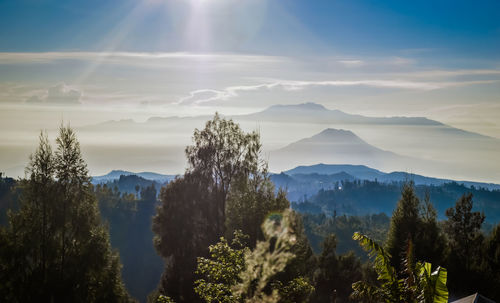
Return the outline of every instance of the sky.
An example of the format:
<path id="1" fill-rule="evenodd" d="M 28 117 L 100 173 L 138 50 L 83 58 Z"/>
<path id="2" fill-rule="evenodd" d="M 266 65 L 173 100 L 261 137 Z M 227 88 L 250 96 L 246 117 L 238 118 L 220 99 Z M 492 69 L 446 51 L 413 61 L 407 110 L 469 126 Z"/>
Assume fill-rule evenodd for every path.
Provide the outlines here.
<path id="1" fill-rule="evenodd" d="M 466 130 L 500 139 L 500 1 L 384 1 L 214 0 L 133 0 L 103 1 L 1 0 L 0 5 L 0 128 L 1 150 L 13 152 L 16 146 L 35 140 L 40 129 L 55 129 L 64 120 L 77 127 L 100 123 L 108 120 L 129 119 L 140 122 L 154 116 L 189 116 L 215 113 L 240 114 L 261 110 L 271 105 L 313 102 L 350 113 L 374 116 L 424 116 Z M 7 157 L 0 157 L 0 165 L 6 166 Z"/>

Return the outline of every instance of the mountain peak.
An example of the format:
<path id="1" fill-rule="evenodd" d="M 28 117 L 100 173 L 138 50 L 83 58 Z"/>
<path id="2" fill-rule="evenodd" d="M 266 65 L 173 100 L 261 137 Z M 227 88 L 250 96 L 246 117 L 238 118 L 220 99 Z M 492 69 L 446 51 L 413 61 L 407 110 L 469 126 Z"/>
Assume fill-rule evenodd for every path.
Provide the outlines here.
<path id="1" fill-rule="evenodd" d="M 327 128 L 312 137 L 311 138 L 311 139 L 332 140 L 350 140 L 354 139 L 357 140 L 361 140 L 358 136 L 351 131 L 342 129 Z"/>
<path id="2" fill-rule="evenodd" d="M 328 111 L 328 109 L 323 106 L 323 105 L 311 102 L 306 102 L 308 103 L 295 104 L 285 105 L 279 104 L 281 105 L 273 105 L 268 108 L 268 110 L 284 109 L 297 110 L 319 111 Z"/>
<path id="3" fill-rule="evenodd" d="M 340 134 L 347 135 L 356 136 L 352 131 L 343 129 L 327 128 L 326 128 L 317 135 L 335 135 Z"/>

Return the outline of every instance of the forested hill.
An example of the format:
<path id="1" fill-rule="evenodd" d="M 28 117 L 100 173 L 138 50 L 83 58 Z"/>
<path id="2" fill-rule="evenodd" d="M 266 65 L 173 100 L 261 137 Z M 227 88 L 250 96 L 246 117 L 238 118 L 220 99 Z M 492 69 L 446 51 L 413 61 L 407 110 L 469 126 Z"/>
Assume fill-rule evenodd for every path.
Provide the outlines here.
<path id="1" fill-rule="evenodd" d="M 93 183 L 96 185 L 98 184 L 105 185 L 109 188 L 113 189 L 115 188 L 122 193 L 135 194 L 137 197 L 140 193 L 140 189 L 152 186 L 154 186 L 154 188 L 159 190 L 162 186 L 168 183 L 168 181 L 155 180 L 149 179 L 136 175 L 121 175 L 116 178 L 110 179 L 100 179 L 99 182 L 93 179 Z"/>
<path id="2" fill-rule="evenodd" d="M 391 215 L 401 195 L 401 189 L 403 182 L 382 183 L 375 181 L 345 180 L 338 182 L 338 186 L 330 189 L 321 189 L 315 194 L 310 196 L 306 196 L 292 203 L 292 207 L 300 212 L 307 213 L 324 213 L 328 215 L 362 215 L 382 212 Z M 500 221 L 500 190 L 490 190 L 483 188 L 468 187 L 462 184 L 453 182 L 440 185 L 415 185 L 416 194 L 423 200 L 428 193 L 430 200 L 437 210 L 438 215 L 438 219 L 444 219 L 446 209 L 451 208 L 461 196 L 466 193 L 472 193 L 474 202 L 474 210 L 484 212 L 487 222 L 496 223 Z"/>

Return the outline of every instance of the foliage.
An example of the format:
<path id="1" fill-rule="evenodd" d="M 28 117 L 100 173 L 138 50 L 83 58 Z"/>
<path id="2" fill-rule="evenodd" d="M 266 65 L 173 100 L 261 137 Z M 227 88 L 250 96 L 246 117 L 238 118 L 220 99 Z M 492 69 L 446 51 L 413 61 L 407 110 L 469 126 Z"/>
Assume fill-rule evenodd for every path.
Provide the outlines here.
<path id="1" fill-rule="evenodd" d="M 224 230 L 226 203 L 227 196 L 231 187 L 236 180 L 241 178 L 246 179 L 251 175 L 259 171 L 261 163 L 259 163 L 259 155 L 261 147 L 259 134 L 256 132 L 246 133 L 242 131 L 239 125 L 232 120 L 223 119 L 216 113 L 213 119 L 206 122 L 205 128 L 201 130 L 195 129 L 193 136 L 194 144 L 186 148 L 186 156 L 190 166 L 188 171 L 197 173 L 211 181 L 212 189 L 215 193 L 217 198 L 214 202 L 215 212 L 217 218 L 215 222 L 218 234 L 223 234 Z"/>
<path id="2" fill-rule="evenodd" d="M 197 174 L 187 173 L 182 177 L 178 178 L 161 189 L 160 198 L 161 203 L 153 220 L 154 244 L 159 255 L 163 257 L 166 267 L 160 282 L 159 289 L 161 294 L 168 295 L 177 302 L 195 302 L 199 299 L 193 291 L 193 284 L 195 280 L 196 261 L 198 257 L 207 256 L 209 245 L 216 242 L 218 234 L 214 223 L 217 219 L 213 205 L 215 198 L 212 192 L 207 190 L 210 181 Z"/>
<path id="3" fill-rule="evenodd" d="M 348 216 L 346 215 L 331 217 L 324 214 L 308 214 L 302 213 L 301 215 L 305 231 L 314 252 L 320 254 L 322 250 L 322 244 L 331 234 L 335 234 L 336 240 L 336 250 L 340 253 L 347 253 L 352 250 L 359 256 L 364 256 L 364 252 L 352 238 L 352 234 L 357 231 L 368 235 L 373 239 L 379 242 L 384 242 L 386 238 L 390 223 L 390 218 L 383 213 L 361 216 Z"/>
<path id="4" fill-rule="evenodd" d="M 280 212 L 290 207 L 284 191 L 279 191 L 276 195 L 274 186 L 270 180 L 266 171 L 255 171 L 250 178 L 240 178 L 233 186 L 228 196 L 226 208 L 226 234 L 228 237 L 236 230 L 240 230 L 245 234 L 249 236 L 249 243 L 251 248 L 255 247 L 257 241 L 265 239 L 264 238 L 260 225 L 269 213 Z"/>
<path id="5" fill-rule="evenodd" d="M 119 192 L 116 187 L 112 189 L 105 184 L 104 185 L 98 184 L 93 189 L 97 199 L 102 218 L 109 226 L 111 243 L 114 248 L 118 249 L 123 266 L 122 273 L 123 280 L 127 289 L 132 296 L 142 301 L 157 285 L 163 269 L 163 263 L 161 258 L 156 252 L 152 241 L 153 233 L 151 229 L 152 219 L 156 209 L 156 189 L 154 185 L 139 188 L 141 198 L 137 199 L 135 195 Z"/>
<path id="6" fill-rule="evenodd" d="M 234 121 L 223 119 L 217 113 L 212 120 L 207 121 L 204 129 L 194 131 L 193 144 L 185 149 L 189 167 L 184 175 L 163 187 L 160 193 L 161 204 L 153 221 L 154 240 L 157 251 L 164 258 L 166 267 L 159 286 L 160 293 L 167 294 L 179 302 L 195 302 L 199 299 L 193 291 L 194 275 L 197 257 L 207 257 L 209 245 L 215 243 L 225 232 L 227 207 L 226 203 L 233 187 L 237 184 L 240 189 L 240 194 L 248 196 L 247 203 L 269 203 L 267 209 L 282 209 L 281 205 L 289 201 L 268 196 L 270 184 L 266 183 L 266 164 L 259 159 L 260 147 L 259 136 L 257 132 L 245 133 Z M 250 213 L 253 221 L 235 219 L 234 215 L 228 224 L 231 229 L 242 229 L 255 239 L 259 237 L 254 226 L 260 226 L 263 215 L 259 212 L 266 211 L 259 208 L 258 212 Z M 250 205 L 232 203 L 230 209 L 239 213 L 231 213 L 240 216 L 244 214 L 239 209 Z"/>
<path id="7" fill-rule="evenodd" d="M 19 211 L 9 213 L 9 227 L 1 230 L 0 279 L 0 300 L 8 302 L 48 301 L 61 302 L 92 302 L 96 301 L 121 302 L 129 300 L 120 277 L 120 265 L 118 255 L 111 250 L 108 232 L 100 221 L 96 200 L 91 191 L 90 179 L 86 165 L 81 155 L 80 147 L 72 128 L 61 126 L 56 142 L 58 147 L 54 153 L 46 135 L 41 133 L 39 147 L 31 157 L 26 171 L 29 178 L 21 182 L 22 192 Z"/>
<path id="8" fill-rule="evenodd" d="M 170 297 L 162 295 L 159 295 L 156 300 L 155 303 L 175 303 L 175 301 L 170 298 Z"/>
<path id="9" fill-rule="evenodd" d="M 241 298 L 232 294 L 232 287 L 241 281 L 239 275 L 245 268 L 245 254 L 250 250 L 241 243 L 249 236 L 242 235 L 241 231 L 235 231 L 231 247 L 225 238 L 221 237 L 218 243 L 209 247 L 210 254 L 210 258 L 198 258 L 198 263 L 197 274 L 204 276 L 204 278 L 200 279 L 195 282 L 195 291 L 206 303 L 219 302 L 230 303 L 235 302 L 239 302 Z"/>
<path id="10" fill-rule="evenodd" d="M 7 211 L 10 210 L 18 210 L 18 202 L 20 194 L 20 189 L 17 182 L 13 178 L 5 177 L 1 171 L 0 174 L 0 226 L 5 226 L 8 224 Z"/>
<path id="11" fill-rule="evenodd" d="M 450 270 L 450 288 L 465 296 L 468 292 L 474 292 L 484 288 L 486 280 L 487 272 L 483 272 L 480 266 L 483 258 L 481 248 L 483 245 L 484 237 L 480 230 L 485 218 L 484 214 L 472 211 L 473 205 L 472 194 L 466 194 L 457 200 L 455 207 L 449 208 L 446 212 L 448 219 L 445 223 L 444 226 L 448 239 L 449 252 L 447 258 L 447 263 Z"/>
<path id="12" fill-rule="evenodd" d="M 295 256 L 292 251 L 294 246 L 297 241 L 297 232 L 293 228 L 291 211 L 287 210 L 281 214 L 277 213 L 269 216 L 262 225 L 265 241 L 259 241 L 253 251 L 247 253 L 245 256 L 246 269 L 241 273 L 241 283 L 239 283 L 233 288 L 236 295 L 242 297 L 244 302 L 280 302 L 280 295 L 278 290 L 272 287 L 276 275 L 284 270 L 287 265 Z M 292 293 L 292 289 L 310 292 L 311 288 L 305 285 L 306 280 L 300 280 L 288 285 L 288 294 L 293 295 L 297 298 L 297 293 Z"/>
<path id="13" fill-rule="evenodd" d="M 498 281 L 500 281 L 500 224 L 497 224 L 489 236 L 485 241 L 484 246 L 484 252 L 483 259 L 480 270 L 485 277 L 484 285 L 486 289 L 481 289 L 482 293 L 495 300 L 498 302 L 500 299 L 500 289 L 498 286 Z"/>
<path id="14" fill-rule="evenodd" d="M 287 198 L 292 202 L 292 207 L 299 212 L 317 213 L 321 212 L 329 216 L 337 215 L 360 216 L 382 212 L 390 216 L 401 196 L 401 190 L 403 182 L 384 183 L 380 182 L 363 180 L 341 181 L 340 188 L 332 186 L 310 192 L 304 200 L 304 193 L 297 197 L 294 191 L 310 190 L 310 187 L 300 188 L 287 182 L 274 183 L 278 186 L 287 186 Z M 500 221 L 500 204 L 496 202 L 500 200 L 500 190 L 489 190 L 485 188 L 471 187 L 455 182 L 451 182 L 440 185 L 431 185 L 415 184 L 414 189 L 419 200 L 424 201 L 427 192 L 431 198 L 439 220 L 446 219 L 445 210 L 454 206 L 456 200 L 464 194 L 471 192 L 474 196 L 474 211 L 483 210 L 488 215 L 486 221 L 495 224 Z M 275 180 L 275 174 L 270 177 Z M 302 203 L 296 201 L 307 200 Z"/>
<path id="15" fill-rule="evenodd" d="M 357 282 L 352 285 L 354 291 L 351 296 L 354 299 L 364 302 L 435 302 L 444 303 L 448 301 L 448 291 L 446 286 L 447 274 L 446 269 L 439 267 L 433 272 L 431 270 L 431 264 L 427 262 L 413 262 L 411 245 L 411 241 L 408 242 L 407 254 L 402 263 L 406 266 L 399 273 L 391 264 L 391 256 L 384 248 L 368 237 L 357 232 L 353 236 L 368 253 L 370 257 L 374 260 L 373 266 L 378 275 L 379 285 L 375 285 L 360 281 Z"/>
<path id="16" fill-rule="evenodd" d="M 343 255 L 337 256 L 336 251 L 337 240 L 335 234 L 330 234 L 323 243 L 323 249 L 321 253 L 318 257 L 317 267 L 314 274 L 314 282 L 315 292 L 312 298 L 312 302 L 323 302 L 327 303 L 334 302 L 347 302 L 351 291 L 351 284 L 363 278 L 363 269 L 359 258 L 355 256 L 352 252 Z"/>
<path id="17" fill-rule="evenodd" d="M 390 228 L 388 233 L 386 245 L 387 252 L 392 256 L 391 263 L 399 272 L 403 265 L 398 262 L 406 256 L 407 242 L 411 241 L 413 252 L 417 259 L 424 259 L 436 263 L 441 261 L 444 249 L 444 240 L 437 225 L 436 217 L 436 213 L 428 197 L 424 206 L 416 195 L 413 183 L 409 182 L 404 184 L 401 191 L 401 197 L 392 215 Z"/>
<path id="18" fill-rule="evenodd" d="M 312 286 L 306 278 L 300 276 L 291 280 L 285 284 L 280 281 L 274 281 L 272 284 L 272 288 L 277 289 L 280 297 L 279 303 L 291 303 L 308 302 L 309 298 L 315 290 L 314 286 Z"/>

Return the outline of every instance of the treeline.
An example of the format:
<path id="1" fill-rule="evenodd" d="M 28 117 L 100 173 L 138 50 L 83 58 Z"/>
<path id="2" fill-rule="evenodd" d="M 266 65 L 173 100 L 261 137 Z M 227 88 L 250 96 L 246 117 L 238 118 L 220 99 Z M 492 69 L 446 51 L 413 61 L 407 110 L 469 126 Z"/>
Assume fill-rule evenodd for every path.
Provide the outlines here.
<path id="1" fill-rule="evenodd" d="M 437 213 L 428 195 L 421 199 L 412 183 L 406 183 L 398 188 L 398 200 L 390 218 L 386 215 L 347 216 L 336 206 L 325 216 L 324 205 L 315 201 L 294 205 L 296 209 L 311 207 L 322 210 L 302 215 L 291 210 L 285 192 L 275 189 L 267 171 L 267 163 L 262 160 L 259 135 L 255 132 L 245 133 L 237 124 L 216 115 L 203 129 L 194 131 L 193 144 L 185 148 L 188 167 L 185 173 L 160 189 L 159 196 L 155 184 L 134 187 L 134 192 L 120 192 L 116 186 L 92 185 L 72 129 L 61 127 L 56 149 L 53 153 L 46 136 L 41 136 L 40 145 L 31 158 L 27 179 L 14 186 L 11 180 L 2 178 L 0 197 L 12 202 L 20 195 L 19 209 L 9 213 L 7 226 L 0 229 L 0 300 L 10 302 L 127 301 L 132 300 L 122 284 L 122 276 L 135 296 L 147 296 L 150 302 L 412 302 L 447 302 L 449 288 L 452 298 L 478 292 L 499 301 L 500 259 L 500 227 L 496 225 L 488 236 L 481 231 L 485 215 L 474 210 L 471 195 L 464 195 L 446 211 L 446 220 L 438 221 Z M 121 274 L 118 254 L 111 249 L 107 225 L 110 231 L 112 244 L 119 249 L 124 268 Z M 354 181 L 351 186 L 363 186 Z"/>
<path id="2" fill-rule="evenodd" d="M 163 262 L 161 258 L 156 252 L 153 245 L 152 218 L 155 213 L 157 205 L 157 190 L 154 183 L 150 185 L 138 188 L 135 194 L 118 191 L 118 186 L 110 187 L 106 184 L 93 186 L 93 190 L 97 200 L 101 216 L 108 225 L 112 247 L 118 249 L 123 266 L 122 275 L 124 283 L 131 296 L 142 301 L 156 288 L 163 269 Z"/>
<path id="3" fill-rule="evenodd" d="M 339 181 L 333 189 L 321 189 L 316 194 L 305 197 L 296 203 L 292 203 L 293 207 L 301 212 L 316 213 L 324 213 L 331 216 L 335 214 L 362 215 L 383 212 L 390 215 L 395 207 L 401 193 L 401 187 L 407 182 L 380 183 L 382 182 L 363 180 L 343 181 Z M 485 188 L 468 187 L 462 184 L 452 182 L 439 185 L 415 185 L 414 188 L 417 196 L 424 200 L 426 195 L 430 195 L 439 219 L 446 219 L 445 213 L 448 208 L 452 207 L 455 201 L 463 195 L 470 193 L 475 197 L 474 210 L 478 211 L 482 211 L 488 214 L 487 221 L 493 223 L 500 222 L 500 190 L 489 190 Z"/>

